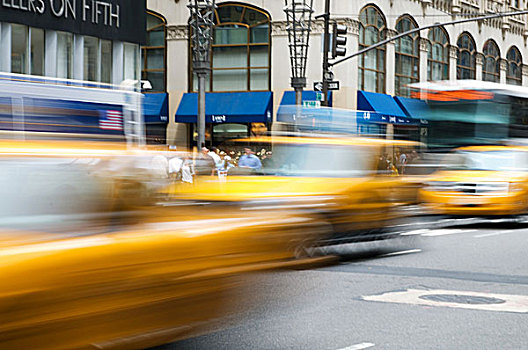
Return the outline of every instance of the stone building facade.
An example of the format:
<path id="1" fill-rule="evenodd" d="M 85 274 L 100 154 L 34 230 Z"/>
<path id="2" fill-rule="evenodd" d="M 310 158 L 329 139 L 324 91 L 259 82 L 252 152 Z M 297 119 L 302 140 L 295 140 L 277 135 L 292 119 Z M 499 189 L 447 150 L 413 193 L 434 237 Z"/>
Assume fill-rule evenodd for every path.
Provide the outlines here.
<path id="1" fill-rule="evenodd" d="M 528 86 L 527 44 L 528 34 L 528 17 L 524 15 L 467 23 L 428 30 L 391 42 L 384 47 L 334 66 L 335 79 L 340 81 L 340 90 L 333 93 L 333 107 L 353 109 L 357 108 L 357 91 L 364 91 L 397 96 L 409 97 L 408 83 L 444 79 L 473 79 Z M 218 1 L 217 34 L 213 57 L 213 74 L 208 86 L 209 91 L 227 93 L 249 93 L 255 91 L 270 91 L 272 98 L 273 121 L 285 91 L 290 91 L 290 63 L 283 1 L 271 0 L 252 0 L 240 2 Z M 378 0 L 364 2 L 333 0 L 331 6 L 331 19 L 348 27 L 347 54 L 352 53 L 375 42 L 412 28 L 450 21 L 470 15 L 515 11 L 526 8 L 524 2 L 517 0 Z M 166 136 L 169 143 L 188 145 L 192 143 L 192 123 L 177 123 L 175 116 L 185 94 L 194 91 L 190 54 L 187 0 L 147 0 L 148 9 L 164 17 L 166 21 L 166 88 L 169 95 L 169 125 Z M 307 90 L 311 90 L 314 82 L 322 79 L 322 43 L 323 21 L 314 19 L 307 65 Z M 323 13 L 324 0 L 314 0 L 314 16 Z"/>

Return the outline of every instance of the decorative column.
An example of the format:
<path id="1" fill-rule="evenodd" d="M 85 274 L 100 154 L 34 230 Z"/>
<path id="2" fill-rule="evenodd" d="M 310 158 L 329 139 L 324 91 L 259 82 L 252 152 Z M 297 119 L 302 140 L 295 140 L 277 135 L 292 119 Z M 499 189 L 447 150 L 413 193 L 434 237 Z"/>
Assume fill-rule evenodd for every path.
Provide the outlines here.
<path id="1" fill-rule="evenodd" d="M 394 95 L 395 91 L 395 43 L 396 42 L 392 41 L 386 44 L 386 58 L 385 62 L 386 70 L 386 77 L 385 81 L 386 87 L 386 93 L 390 95 Z M 386 33 L 388 39 L 393 37 L 399 34 L 394 30 L 389 29 Z"/>
<path id="2" fill-rule="evenodd" d="M 483 78 L 483 66 L 484 58 L 483 54 L 479 53 L 477 53 L 476 56 L 476 66 L 475 79 L 481 81 Z"/>
<path id="3" fill-rule="evenodd" d="M 457 65 L 458 51 L 458 47 L 454 46 L 450 46 L 449 49 L 449 80 L 456 80 L 457 78 Z"/>
<path id="4" fill-rule="evenodd" d="M 188 86 L 190 69 L 188 57 L 190 48 L 189 41 L 189 25 L 169 25 L 166 29 L 166 39 L 167 41 L 166 54 L 170 59 L 170 64 L 167 64 L 166 81 L 167 87 L 169 110 L 169 122 L 167 126 L 167 144 L 174 145 L 180 145 L 187 149 L 191 143 L 189 137 L 192 124 L 182 123 L 176 123 L 174 117 L 182 97 L 184 93 L 190 90 Z"/>
<path id="5" fill-rule="evenodd" d="M 419 69 L 420 67 L 419 78 L 420 82 L 424 82 L 428 81 L 428 60 L 429 44 L 429 40 L 424 38 L 420 38 L 420 50 Z"/>
<path id="6" fill-rule="evenodd" d="M 528 65 L 522 65 L 522 86 L 528 86 Z"/>
<path id="7" fill-rule="evenodd" d="M 500 83 L 502 84 L 506 84 L 507 72 L 507 61 L 503 59 L 500 59 Z"/>

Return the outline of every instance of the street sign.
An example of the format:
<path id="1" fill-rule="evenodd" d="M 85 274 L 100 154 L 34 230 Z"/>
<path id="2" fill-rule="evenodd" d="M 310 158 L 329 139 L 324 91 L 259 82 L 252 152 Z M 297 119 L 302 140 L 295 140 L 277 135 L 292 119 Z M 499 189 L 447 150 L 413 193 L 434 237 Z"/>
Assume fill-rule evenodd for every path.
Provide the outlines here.
<path id="1" fill-rule="evenodd" d="M 316 91 L 322 92 L 323 88 L 323 83 L 321 82 L 314 82 L 313 88 L 315 92 Z"/>
<path id="2" fill-rule="evenodd" d="M 319 101 L 324 101 L 324 97 L 322 96 L 324 96 L 322 92 L 316 92 L 316 100 Z"/>
<path id="3" fill-rule="evenodd" d="M 324 73 L 324 76 L 325 80 L 330 81 L 332 81 L 334 79 L 334 75 L 333 72 L 329 71 L 328 71 Z"/>
<path id="4" fill-rule="evenodd" d="M 328 90 L 339 90 L 340 88 L 340 86 L 339 81 L 328 81 Z"/>
<path id="5" fill-rule="evenodd" d="M 308 108 L 320 108 L 321 104 L 320 105 L 320 101 L 303 101 L 303 107 Z"/>

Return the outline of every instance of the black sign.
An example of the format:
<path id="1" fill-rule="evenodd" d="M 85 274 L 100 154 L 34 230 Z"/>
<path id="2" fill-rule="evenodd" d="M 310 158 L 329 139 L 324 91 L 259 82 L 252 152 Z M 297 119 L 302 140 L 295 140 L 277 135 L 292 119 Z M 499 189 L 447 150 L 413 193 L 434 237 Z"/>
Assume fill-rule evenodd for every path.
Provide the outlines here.
<path id="1" fill-rule="evenodd" d="M 314 91 L 322 92 L 323 88 L 323 83 L 321 82 L 315 82 L 314 81 L 313 86 Z"/>
<path id="2" fill-rule="evenodd" d="M 146 0 L 0 0 L 0 22 L 18 23 L 40 28 L 70 32 L 78 34 L 94 36 L 99 38 L 144 44 L 146 40 Z"/>
<path id="3" fill-rule="evenodd" d="M 339 90 L 340 88 L 340 86 L 339 81 L 329 81 L 327 82 L 328 86 L 328 90 Z"/>

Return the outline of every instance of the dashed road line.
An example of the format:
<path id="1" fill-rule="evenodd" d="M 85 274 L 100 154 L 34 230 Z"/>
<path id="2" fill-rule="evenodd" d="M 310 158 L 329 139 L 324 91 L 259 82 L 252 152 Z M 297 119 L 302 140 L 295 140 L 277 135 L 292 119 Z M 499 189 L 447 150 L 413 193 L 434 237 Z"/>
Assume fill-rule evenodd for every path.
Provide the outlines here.
<path id="1" fill-rule="evenodd" d="M 484 234 L 481 234 L 475 235 L 472 237 L 478 238 L 482 238 L 487 237 L 496 236 L 509 233 L 514 233 L 519 231 L 521 230 L 504 230 L 506 231 L 501 231 Z"/>
<path id="2" fill-rule="evenodd" d="M 414 253 L 418 253 L 422 251 L 421 249 L 412 249 L 410 250 L 406 250 L 402 251 L 392 252 L 380 255 L 380 257 L 388 257 L 393 256 L 410 254 Z"/>
<path id="3" fill-rule="evenodd" d="M 413 230 L 400 234 L 403 236 L 408 236 L 419 235 L 425 237 L 434 237 L 448 235 L 468 233 L 475 232 L 478 230 L 470 229 L 416 229 L 418 230 Z"/>
<path id="4" fill-rule="evenodd" d="M 422 236 L 427 237 L 432 237 L 448 235 L 464 233 L 474 231 L 472 230 L 471 230 L 451 229 L 439 229 L 435 230 L 430 230 L 430 232 L 422 234 Z"/>
<path id="5" fill-rule="evenodd" d="M 347 347 L 339 349 L 340 350 L 360 350 L 369 348 L 375 346 L 375 344 L 367 342 L 362 343 L 358 344 L 357 344 Z"/>

